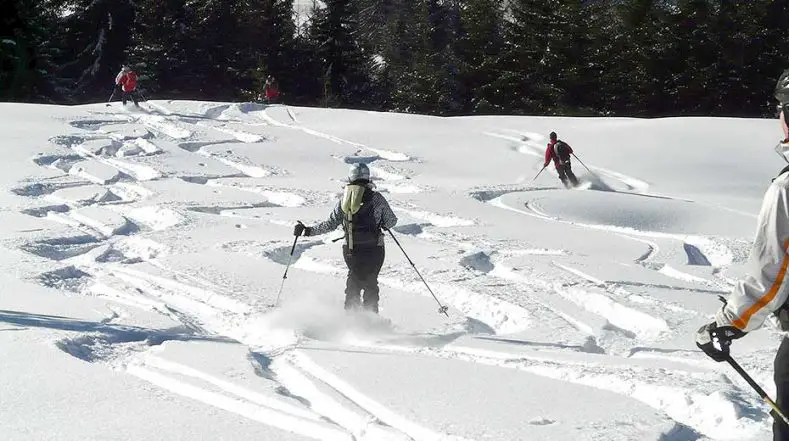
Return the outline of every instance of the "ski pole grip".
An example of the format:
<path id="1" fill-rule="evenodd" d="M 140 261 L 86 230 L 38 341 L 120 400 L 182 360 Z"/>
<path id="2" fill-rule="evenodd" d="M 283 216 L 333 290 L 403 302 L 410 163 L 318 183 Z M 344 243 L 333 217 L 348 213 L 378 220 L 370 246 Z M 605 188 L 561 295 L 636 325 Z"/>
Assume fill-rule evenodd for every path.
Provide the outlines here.
<path id="1" fill-rule="evenodd" d="M 299 236 L 294 237 L 294 241 L 290 252 L 290 256 L 293 256 L 295 249 Z M 303 225 L 301 221 L 297 221 L 298 224 Z M 286 272 L 287 274 L 287 269 Z"/>

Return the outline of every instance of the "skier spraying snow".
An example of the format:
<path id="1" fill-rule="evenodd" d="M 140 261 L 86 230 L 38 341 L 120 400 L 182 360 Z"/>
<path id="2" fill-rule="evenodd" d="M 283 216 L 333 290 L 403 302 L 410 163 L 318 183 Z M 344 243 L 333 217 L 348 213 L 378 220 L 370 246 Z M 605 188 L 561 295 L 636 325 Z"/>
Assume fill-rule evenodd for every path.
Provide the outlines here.
<path id="1" fill-rule="evenodd" d="M 545 154 L 544 169 L 553 160 L 557 172 L 562 183 L 568 188 L 578 185 L 578 180 L 572 171 L 571 166 L 571 156 L 573 152 L 572 148 L 565 141 L 558 140 L 556 132 L 550 132 L 550 143 L 548 143 Z"/>
<path id="2" fill-rule="evenodd" d="M 341 225 L 345 233 L 345 242 L 343 246 L 343 256 L 349 271 L 347 275 L 345 305 L 345 310 L 355 310 L 362 306 L 365 310 L 378 313 L 379 295 L 378 276 L 385 259 L 384 239 L 383 230 L 389 230 L 397 224 L 397 218 L 384 196 L 374 190 L 374 186 L 370 180 L 370 171 L 367 165 L 360 163 L 351 165 L 348 178 L 349 184 L 345 187 L 343 196 L 327 220 L 312 227 L 306 227 L 298 222 L 294 228 L 294 236 L 315 236 L 331 232 Z M 364 290 L 363 302 L 360 296 Z"/>
<path id="3" fill-rule="evenodd" d="M 121 70 L 116 77 L 115 82 L 117 88 L 122 94 L 122 102 L 124 106 L 130 96 L 136 107 L 140 107 L 138 101 L 136 87 L 137 89 L 137 74 L 127 66 L 123 66 Z"/>
<path id="4" fill-rule="evenodd" d="M 774 314 L 784 331 L 789 330 L 789 287 L 785 281 L 789 257 L 789 165 L 779 173 L 766 191 L 757 223 L 756 236 L 749 255 L 747 274 L 738 282 L 721 309 L 717 313 L 714 321 L 701 327 L 696 334 L 696 345 L 715 361 L 732 363 L 729 350 L 732 341 L 742 337 L 747 333 L 759 329 L 770 315 Z M 785 337 L 778 349 L 775 359 L 774 380 L 776 384 L 777 408 L 789 406 L 789 338 Z M 786 124 L 789 117 L 789 70 L 785 70 L 778 82 L 774 96 L 780 101 L 781 112 L 780 121 L 785 139 L 779 143 L 775 150 L 789 163 L 789 128 Z M 773 429 L 774 441 L 789 441 L 789 424 L 782 422 L 783 414 L 774 410 L 775 419 Z M 769 397 L 761 396 L 770 404 Z"/>

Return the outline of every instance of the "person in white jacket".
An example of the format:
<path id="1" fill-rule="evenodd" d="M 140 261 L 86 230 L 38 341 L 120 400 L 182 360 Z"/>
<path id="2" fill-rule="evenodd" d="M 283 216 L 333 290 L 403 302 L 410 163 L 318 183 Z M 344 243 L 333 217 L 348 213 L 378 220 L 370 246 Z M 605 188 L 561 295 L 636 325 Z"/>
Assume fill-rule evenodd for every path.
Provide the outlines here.
<path id="1" fill-rule="evenodd" d="M 714 321 L 700 328 L 696 335 L 696 345 L 715 361 L 725 361 L 729 355 L 729 348 L 733 340 L 761 327 L 771 314 L 776 314 L 783 330 L 789 330 L 789 284 L 786 280 L 789 263 L 789 165 L 779 173 L 766 191 L 758 218 L 756 234 L 747 264 L 747 273 L 736 285 L 717 314 Z M 789 338 L 785 338 L 776 353 L 774 376 L 778 406 L 783 409 L 789 404 Z M 780 121 L 784 134 L 784 138 L 775 149 L 789 162 L 789 115 L 783 114 L 789 111 L 789 68 L 781 76 L 776 87 L 775 95 L 780 103 Z M 773 427 L 774 441 L 789 441 L 789 426 L 776 419 Z"/>

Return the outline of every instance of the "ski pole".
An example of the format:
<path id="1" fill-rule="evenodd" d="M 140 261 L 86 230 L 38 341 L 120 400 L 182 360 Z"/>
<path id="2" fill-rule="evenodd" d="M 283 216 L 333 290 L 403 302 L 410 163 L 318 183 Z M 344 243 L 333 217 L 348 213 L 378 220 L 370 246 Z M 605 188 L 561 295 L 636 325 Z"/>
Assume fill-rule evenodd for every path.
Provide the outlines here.
<path id="1" fill-rule="evenodd" d="M 117 90 L 117 86 L 114 86 L 112 90 L 112 92 L 107 102 L 106 106 L 110 106 L 110 103 L 114 97 L 115 93 Z"/>
<path id="2" fill-rule="evenodd" d="M 533 179 L 531 182 L 533 183 L 539 176 L 547 167 L 547 165 L 543 167 Z"/>
<path id="3" fill-rule="evenodd" d="M 575 157 L 578 161 L 580 163 L 587 169 L 587 171 L 594 176 L 598 176 L 588 168 L 574 153 L 572 153 L 573 157 Z"/>
<path id="4" fill-rule="evenodd" d="M 752 387 L 763 400 L 767 404 L 772 408 L 773 418 L 779 419 L 789 426 L 789 420 L 774 401 L 769 396 L 731 356 L 727 354 L 726 360 L 737 373 Z"/>
<path id="5" fill-rule="evenodd" d="M 283 279 L 278 293 L 276 302 L 274 306 L 278 306 L 280 298 L 282 292 L 289 268 L 291 264 L 292 259 L 299 236 L 295 236 L 293 244 L 289 256 L 288 262 L 285 271 L 283 275 Z M 299 220 L 298 222 L 300 225 L 301 223 Z"/>
<path id="6" fill-rule="evenodd" d="M 439 306 L 438 310 L 439 314 L 445 314 L 449 318 L 448 312 L 448 307 L 441 304 L 441 303 L 416 267 L 399 242 L 392 232 L 391 230 L 387 230 L 395 242 L 401 250 L 408 261 L 418 275 L 429 291 Z"/>

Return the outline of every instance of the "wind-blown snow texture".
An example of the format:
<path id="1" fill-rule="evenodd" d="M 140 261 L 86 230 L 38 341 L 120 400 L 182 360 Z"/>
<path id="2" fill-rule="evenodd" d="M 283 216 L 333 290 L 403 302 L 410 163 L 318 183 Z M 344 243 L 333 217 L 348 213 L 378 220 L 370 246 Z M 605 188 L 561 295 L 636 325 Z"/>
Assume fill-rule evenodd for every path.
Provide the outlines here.
<path id="1" fill-rule="evenodd" d="M 150 101 L 138 109 L 99 105 L 72 107 L 0 104 L 3 156 L 0 222 L 0 346 L 3 356 L 0 390 L 0 438 L 14 439 L 490 440 L 769 440 L 771 420 L 759 398 L 727 366 L 708 361 L 693 345 L 694 330 L 709 320 L 742 271 L 762 194 L 781 164 L 771 149 L 778 132 L 774 121 L 726 119 L 590 119 L 509 117 L 438 118 L 367 112 L 224 103 Z M 376 183 L 400 219 L 395 234 L 450 313 L 446 319 L 398 248 L 388 239 L 382 286 L 381 318 L 342 311 L 345 270 L 336 234 L 299 239 L 278 308 L 274 305 L 293 241 L 292 226 L 297 219 L 309 224 L 326 218 L 339 197 L 349 163 L 368 162 Z M 578 190 L 564 190 L 551 168 L 531 183 L 541 166 L 546 134 L 553 130 L 572 145 L 594 176 L 576 161 L 574 167 L 585 183 Z M 771 326 L 736 342 L 733 354 L 771 394 L 772 355 L 782 335 Z"/>

